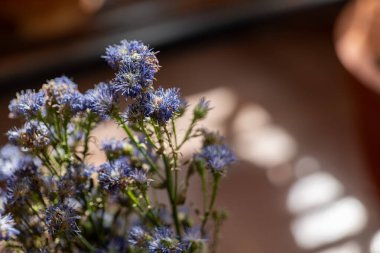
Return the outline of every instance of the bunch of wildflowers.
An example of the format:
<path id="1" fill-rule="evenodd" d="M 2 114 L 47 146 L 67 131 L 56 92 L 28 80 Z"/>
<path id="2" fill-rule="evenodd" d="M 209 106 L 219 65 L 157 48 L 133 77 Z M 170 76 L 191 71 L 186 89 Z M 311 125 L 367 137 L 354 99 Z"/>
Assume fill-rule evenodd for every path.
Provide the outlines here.
<path id="1" fill-rule="evenodd" d="M 208 101 L 202 97 L 194 108 L 191 120 L 182 137 L 177 134 L 176 122 L 188 107 L 186 101 L 182 99 L 178 88 L 154 88 L 153 83 L 160 67 L 154 51 L 141 42 L 124 40 L 120 44 L 109 46 L 103 57 L 115 71 L 115 77 L 107 83 L 100 83 L 84 93 L 80 92 L 76 83 L 64 76 L 48 80 L 39 91 L 29 90 L 19 92 L 9 105 L 10 117 L 24 120 L 23 126 L 7 131 L 10 144 L 5 145 L 0 151 L 0 240 L 5 242 L 5 247 L 16 252 L 140 252 L 159 253 L 202 252 L 215 251 L 221 223 L 226 215 L 214 207 L 221 179 L 235 160 L 234 155 L 218 134 L 197 128 L 197 124 L 206 117 L 211 108 Z M 98 166 L 91 165 L 89 146 L 92 130 L 104 120 L 115 121 L 125 132 L 128 138 L 101 140 L 100 148 L 106 155 L 107 161 Z M 192 176 L 200 176 L 203 195 L 203 206 L 197 207 L 186 197 Z M 182 159 L 181 149 L 191 138 L 202 138 L 202 148 L 187 160 Z M 167 199 L 160 199 L 156 197 L 160 191 L 166 192 Z M 126 108 L 122 109 L 119 102 L 126 99 Z"/>

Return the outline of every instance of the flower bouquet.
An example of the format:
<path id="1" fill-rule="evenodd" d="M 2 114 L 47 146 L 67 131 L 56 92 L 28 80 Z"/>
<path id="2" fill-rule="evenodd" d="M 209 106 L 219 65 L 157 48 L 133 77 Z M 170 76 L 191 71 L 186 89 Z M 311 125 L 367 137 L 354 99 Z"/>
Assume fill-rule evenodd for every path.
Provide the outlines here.
<path id="1" fill-rule="evenodd" d="M 9 141 L 0 151 L 0 236 L 5 252 L 154 252 L 160 253 L 189 252 L 215 252 L 221 225 L 226 216 L 224 212 L 214 207 L 221 179 L 236 158 L 218 134 L 198 127 L 198 123 L 206 117 L 210 109 L 209 101 L 202 98 L 193 110 L 192 117 L 186 129 L 176 129 L 176 122 L 188 108 L 185 100 L 181 98 L 178 88 L 153 88 L 153 82 L 160 67 L 155 52 L 139 41 L 124 41 L 119 44 L 109 46 L 103 57 L 115 72 L 114 78 L 107 83 L 99 83 L 94 88 L 81 93 L 74 81 L 64 76 L 47 81 L 39 91 L 29 90 L 22 91 L 9 103 L 10 117 L 21 120 L 24 124 L 18 128 L 11 129 L 7 134 Z M 126 139 L 102 139 L 99 147 L 106 155 L 108 161 L 98 166 L 91 165 L 91 153 L 89 145 L 96 138 L 90 134 L 101 121 L 114 121 L 125 131 Z M 203 203 L 198 207 L 186 196 L 193 177 L 199 177 Z M 201 138 L 202 148 L 188 158 L 184 158 L 180 150 L 192 138 Z M 121 109 L 119 102 L 123 102 L 125 109 Z M 178 134 L 179 130 L 183 132 L 183 137 Z"/>

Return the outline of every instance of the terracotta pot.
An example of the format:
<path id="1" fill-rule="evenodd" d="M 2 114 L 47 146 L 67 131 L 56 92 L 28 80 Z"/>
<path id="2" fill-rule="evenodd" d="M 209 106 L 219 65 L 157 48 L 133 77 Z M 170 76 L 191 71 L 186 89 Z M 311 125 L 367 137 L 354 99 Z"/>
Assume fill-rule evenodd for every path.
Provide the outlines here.
<path id="1" fill-rule="evenodd" d="M 24 39 L 31 40 L 40 40 L 50 38 L 56 38 L 77 31 L 85 24 L 89 17 L 101 7 L 105 0 L 67 0 L 63 1 L 37 0 L 29 1 L 31 0 L 2 0 L 0 11 L 0 17 L 6 22 L 10 24 L 13 28 L 13 32 Z"/>
<path id="2" fill-rule="evenodd" d="M 380 1 L 369 0 L 350 1 L 342 12 L 336 23 L 335 36 L 335 44 L 338 57 L 347 70 L 354 76 L 353 91 L 358 125 L 370 171 L 375 180 L 380 196 L 380 63 Z"/>

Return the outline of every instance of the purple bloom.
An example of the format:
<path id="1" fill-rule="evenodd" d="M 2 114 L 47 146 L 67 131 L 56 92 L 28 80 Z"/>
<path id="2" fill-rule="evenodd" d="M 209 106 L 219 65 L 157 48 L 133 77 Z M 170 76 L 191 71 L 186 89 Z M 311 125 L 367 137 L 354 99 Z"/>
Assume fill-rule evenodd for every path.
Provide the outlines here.
<path id="1" fill-rule="evenodd" d="M 210 109 L 210 102 L 203 97 L 202 97 L 198 103 L 195 107 L 193 112 L 194 116 L 194 118 L 199 119 L 203 119 L 205 118 L 207 114 Z"/>
<path id="2" fill-rule="evenodd" d="M 129 175 L 132 180 L 138 185 L 144 186 L 148 186 L 153 180 L 148 178 L 147 173 L 145 171 L 136 169 L 134 170 L 132 170 Z"/>
<path id="3" fill-rule="evenodd" d="M 141 226 L 135 226 L 131 228 L 129 232 L 128 241 L 132 246 L 140 247 L 141 248 L 146 247 L 150 236 L 149 235 Z"/>
<path id="4" fill-rule="evenodd" d="M 41 109 L 44 105 L 45 101 L 45 96 L 44 92 L 36 92 L 32 90 L 26 90 L 16 94 L 16 98 L 12 100 L 11 101 L 9 105 L 10 114 L 10 118 L 14 118 L 23 117 L 28 119 L 29 118 L 36 116 L 36 115 Z"/>
<path id="5" fill-rule="evenodd" d="M 98 177 L 100 185 L 106 190 L 111 192 L 115 192 L 124 189 L 131 181 L 129 176 L 130 170 L 131 170 L 127 159 L 120 158 L 113 161 L 100 165 L 98 172 Z"/>
<path id="6" fill-rule="evenodd" d="M 68 106 L 68 104 L 71 100 L 71 96 L 75 93 L 78 92 L 77 88 L 77 84 L 75 84 L 72 80 L 65 76 L 61 76 L 63 77 L 58 77 L 54 79 L 48 80 L 46 84 L 43 85 L 41 91 L 45 93 L 46 101 L 47 106 L 51 107 L 55 107 L 59 109 L 65 106 Z"/>
<path id="7" fill-rule="evenodd" d="M 56 237 L 61 234 L 71 237 L 80 233 L 79 228 L 76 221 L 80 219 L 80 217 L 73 208 L 65 204 L 57 204 L 50 207 L 46 210 L 46 216 L 45 220 L 49 234 L 54 237 Z"/>
<path id="8" fill-rule="evenodd" d="M 86 103 L 89 109 L 103 119 L 108 119 L 113 112 L 116 106 L 117 101 L 117 97 L 112 87 L 105 83 L 100 83 L 94 87 L 96 88 L 87 91 L 85 95 Z"/>
<path id="9" fill-rule="evenodd" d="M 116 90 L 126 97 L 135 97 L 153 84 L 155 74 L 159 71 L 159 64 L 154 52 L 141 42 L 137 41 L 131 41 L 123 40 L 120 44 L 111 46 L 106 49 L 106 55 L 102 57 L 108 62 L 110 66 L 118 71 L 112 82 Z"/>
<path id="10" fill-rule="evenodd" d="M 156 120 L 159 124 L 164 124 L 174 116 L 179 110 L 181 103 L 180 95 L 179 93 L 179 89 L 175 88 L 170 88 L 165 90 L 162 88 L 158 88 L 156 91 L 147 93 L 142 102 L 143 106 L 145 110 L 145 116 L 150 117 Z"/>
<path id="11" fill-rule="evenodd" d="M 124 154 L 129 152 L 130 147 L 129 143 L 124 140 L 109 139 L 107 140 L 103 140 L 101 144 L 101 148 L 106 154 L 109 159 L 117 158 Z"/>
<path id="12" fill-rule="evenodd" d="M 25 123 L 23 127 L 19 129 L 10 130 L 7 134 L 9 141 L 13 144 L 18 145 L 25 148 L 32 149 L 42 149 L 47 147 L 50 143 L 50 135 L 49 131 L 45 125 L 38 121 L 33 120 Z"/>
<path id="13" fill-rule="evenodd" d="M 234 155 L 227 145 L 220 145 L 214 144 L 216 145 L 210 145 L 203 147 L 202 151 L 201 152 L 198 156 L 200 158 L 204 159 L 208 167 L 215 173 L 224 173 L 225 169 L 235 161 L 236 159 Z"/>
<path id="14" fill-rule="evenodd" d="M 183 241 L 188 248 L 189 248 L 193 245 L 198 245 L 203 244 L 207 241 L 201 237 L 201 233 L 200 229 L 196 228 L 189 228 L 185 230 L 185 233 L 182 239 L 182 243 Z"/>
<path id="15" fill-rule="evenodd" d="M 174 236 L 173 232 L 169 229 L 165 227 L 160 227 L 162 228 L 156 228 L 154 232 L 153 238 L 148 244 L 149 252 L 152 253 L 179 253 L 183 251 L 183 250 L 180 243 Z"/>
<path id="16" fill-rule="evenodd" d="M 6 241 L 11 239 L 15 239 L 18 234 L 20 233 L 19 230 L 15 229 L 15 223 L 12 216 L 9 214 L 5 215 L 0 215 L 0 241 Z"/>

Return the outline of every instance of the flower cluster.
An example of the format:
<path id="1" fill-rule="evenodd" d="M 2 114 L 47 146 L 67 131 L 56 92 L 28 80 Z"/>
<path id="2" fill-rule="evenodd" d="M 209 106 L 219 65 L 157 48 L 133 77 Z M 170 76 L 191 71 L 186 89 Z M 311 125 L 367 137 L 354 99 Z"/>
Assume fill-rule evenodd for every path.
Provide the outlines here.
<path id="1" fill-rule="evenodd" d="M 218 234 L 225 215 L 214 206 L 221 179 L 235 160 L 233 153 L 218 134 L 197 128 L 199 122 L 205 118 L 210 110 L 210 102 L 203 98 L 195 105 L 190 122 L 186 129 L 176 129 L 176 120 L 184 115 L 187 105 L 178 88 L 154 88 L 155 76 L 160 67 L 154 51 L 141 42 L 123 40 L 120 44 L 109 46 L 103 57 L 116 73 L 110 82 L 101 82 L 93 88 L 82 93 L 71 79 L 65 76 L 47 80 L 39 90 L 22 91 L 9 103 L 10 117 L 24 121 L 22 126 L 7 131 L 9 143 L 0 149 L 0 239 L 11 252 L 94 252 L 98 253 L 119 252 L 181 253 L 216 251 Z M 92 135 L 92 130 L 102 121 L 113 121 L 124 130 L 126 137 L 122 139 L 109 139 L 94 141 L 105 154 L 106 160 L 98 166 L 92 165 L 90 142 L 98 137 Z M 203 206 L 194 208 L 187 196 L 188 189 L 192 187 L 190 179 L 197 175 L 202 181 Z M 203 137 L 202 149 L 188 159 L 182 159 L 181 149 L 190 139 Z M 161 196 L 166 193 L 168 202 L 152 196 Z M 212 226 L 214 233 L 209 233 Z"/>

